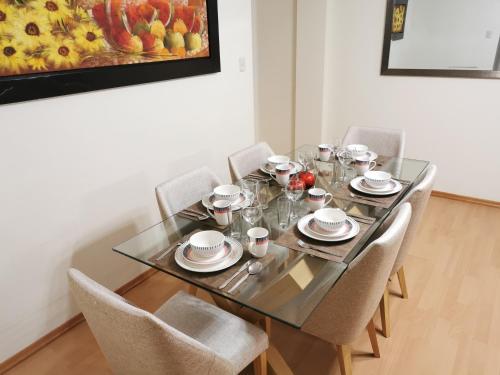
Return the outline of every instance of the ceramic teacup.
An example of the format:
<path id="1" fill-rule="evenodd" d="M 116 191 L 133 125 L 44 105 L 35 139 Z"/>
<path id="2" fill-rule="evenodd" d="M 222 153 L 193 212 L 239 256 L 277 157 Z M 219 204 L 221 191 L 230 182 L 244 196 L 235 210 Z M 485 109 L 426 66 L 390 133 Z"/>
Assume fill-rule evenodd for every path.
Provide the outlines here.
<path id="1" fill-rule="evenodd" d="M 384 188 L 390 182 L 392 178 L 391 174 L 383 171 L 369 171 L 364 173 L 364 179 L 368 185 L 374 188 Z"/>
<path id="2" fill-rule="evenodd" d="M 319 153 L 319 157 L 320 161 L 326 162 L 327 161 L 330 159 L 332 151 L 331 146 L 332 145 L 326 144 L 320 144 L 319 146 L 318 144 Z"/>
<path id="3" fill-rule="evenodd" d="M 376 165 L 376 161 L 372 160 L 370 160 L 370 157 L 365 155 L 366 156 L 361 156 L 355 157 L 355 168 L 358 175 L 364 175 L 364 173 L 373 169 Z"/>
<path id="4" fill-rule="evenodd" d="M 285 163 L 287 164 L 280 164 L 276 166 L 276 177 L 274 178 L 280 185 L 285 186 L 288 184 L 290 178 L 291 168 L 290 163 Z"/>
<path id="5" fill-rule="evenodd" d="M 329 204 L 333 198 L 332 194 L 328 193 L 323 189 L 319 188 L 312 188 L 308 190 L 307 203 L 311 211 L 315 211 L 320 209 Z M 328 196 L 328 200 L 326 200 L 327 198 Z"/>
<path id="6" fill-rule="evenodd" d="M 217 224 L 222 226 L 226 226 L 232 223 L 232 214 L 231 201 L 225 200 L 218 200 L 213 203 L 213 214 L 207 208 L 207 212 L 216 220 Z"/>
<path id="7" fill-rule="evenodd" d="M 265 256 L 267 252 L 268 247 L 269 233 L 267 229 L 260 227 L 256 227 L 248 230 L 247 234 L 249 238 L 249 250 L 251 254 L 255 257 L 260 258 Z"/>
<path id="8" fill-rule="evenodd" d="M 351 144 L 346 147 L 348 151 L 350 151 L 354 158 L 355 157 L 361 156 L 366 154 L 368 150 L 368 146 L 360 144 Z"/>
<path id="9" fill-rule="evenodd" d="M 235 185 L 220 185 L 214 189 L 214 192 L 215 200 L 228 200 L 232 202 L 234 202 L 240 197 L 241 189 L 239 186 Z"/>

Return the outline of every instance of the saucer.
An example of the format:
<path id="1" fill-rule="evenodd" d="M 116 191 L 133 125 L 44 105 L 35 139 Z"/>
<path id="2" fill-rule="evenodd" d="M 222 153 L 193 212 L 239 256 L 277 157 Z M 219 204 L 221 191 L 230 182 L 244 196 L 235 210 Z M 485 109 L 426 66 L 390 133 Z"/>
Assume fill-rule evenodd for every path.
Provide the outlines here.
<path id="1" fill-rule="evenodd" d="M 351 180 L 350 185 L 352 188 L 360 192 L 367 194 L 382 196 L 391 195 L 396 193 L 402 190 L 402 184 L 395 180 L 390 180 L 388 188 L 378 189 L 367 187 L 361 183 L 365 179 L 362 175 Z"/>
<path id="2" fill-rule="evenodd" d="M 213 272 L 222 270 L 230 267 L 239 261 L 243 254 L 243 248 L 240 242 L 230 237 L 226 237 L 224 246 L 225 250 L 219 258 L 218 261 L 210 262 L 212 263 L 194 261 L 188 258 L 190 251 L 185 248 L 190 246 L 188 240 L 178 247 L 175 253 L 175 262 L 181 267 L 189 271 L 196 272 Z"/>
<path id="3" fill-rule="evenodd" d="M 232 211 L 235 211 L 241 209 L 239 208 L 244 208 L 250 205 L 250 201 L 249 201 L 242 192 L 239 197 L 236 201 L 231 203 L 231 207 Z M 215 199 L 214 193 L 210 193 L 202 197 L 202 205 L 208 209 L 213 210 L 213 203 Z"/>
<path id="4" fill-rule="evenodd" d="M 332 237 L 337 237 L 346 235 L 351 229 L 352 231 L 352 225 L 350 221 L 346 220 L 344 224 L 338 229 L 334 231 L 330 232 L 323 229 L 315 222 L 314 218 L 308 222 L 308 229 L 309 229 L 316 234 L 323 236 Z"/>
<path id="5" fill-rule="evenodd" d="M 207 258 L 205 257 L 201 257 L 197 256 L 190 246 L 189 242 L 182 247 L 184 248 L 182 256 L 189 262 L 197 264 L 213 264 L 217 263 L 221 261 L 230 254 L 231 250 L 231 245 L 225 240 L 223 248 L 219 253 L 212 257 Z"/>
<path id="6" fill-rule="evenodd" d="M 352 218 L 348 216 L 346 220 L 347 225 L 350 225 L 350 229 L 346 233 L 342 235 L 336 235 L 335 231 L 333 235 L 325 235 L 318 232 L 312 230 L 309 226 L 310 221 L 314 219 L 314 214 L 310 214 L 303 217 L 298 221 L 297 226 L 298 230 L 303 234 L 308 237 L 314 239 L 327 242 L 335 242 L 344 241 L 352 238 L 356 236 L 360 231 L 360 227 L 358 223 Z"/>
<path id="7" fill-rule="evenodd" d="M 303 170 L 303 166 L 299 163 L 294 161 L 290 161 L 291 170 L 290 173 L 292 175 L 302 171 Z M 274 175 L 276 171 L 276 169 L 269 164 L 265 163 L 261 165 L 260 170 L 265 173 Z"/>
<path id="8" fill-rule="evenodd" d="M 365 156 L 369 158 L 369 161 L 374 161 L 378 158 L 378 154 L 372 151 L 367 151 L 365 154 L 359 155 L 354 158 L 361 157 Z M 338 152 L 337 154 L 337 159 L 338 157 Z"/>
<path id="9" fill-rule="evenodd" d="M 377 192 L 384 192 L 392 190 L 396 187 L 395 186 L 393 182 L 393 180 L 388 181 L 388 182 L 385 186 L 377 188 L 377 187 L 370 186 L 366 180 L 366 179 L 363 178 L 360 182 L 360 187 L 361 185 L 364 189 Z"/>

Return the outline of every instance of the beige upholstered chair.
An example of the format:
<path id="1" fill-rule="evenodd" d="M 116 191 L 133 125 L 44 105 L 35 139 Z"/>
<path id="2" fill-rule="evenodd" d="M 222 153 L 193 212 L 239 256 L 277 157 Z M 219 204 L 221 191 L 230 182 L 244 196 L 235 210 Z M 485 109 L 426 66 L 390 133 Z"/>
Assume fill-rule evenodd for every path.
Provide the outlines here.
<path id="1" fill-rule="evenodd" d="M 404 131 L 395 129 L 368 127 L 363 127 L 351 126 L 345 135 L 343 141 L 343 145 L 356 144 L 362 144 L 367 145 L 369 149 L 381 155 L 400 158 L 404 157 L 405 137 Z"/>
<path id="2" fill-rule="evenodd" d="M 207 167 L 202 167 L 162 183 L 155 188 L 157 199 L 163 219 L 167 218 L 186 208 L 200 200 L 206 194 L 210 192 L 217 186 L 222 184 L 221 180 Z"/>
<path id="3" fill-rule="evenodd" d="M 273 151 L 267 143 L 262 142 L 244 149 L 233 154 L 228 159 L 232 181 L 235 182 L 242 179 L 250 173 L 260 168 L 261 164 L 265 162 L 269 156 L 274 155 Z"/>
<path id="4" fill-rule="evenodd" d="M 376 311 L 381 297 L 384 292 L 388 279 L 411 216 L 411 205 L 407 203 L 401 206 L 384 234 L 368 245 L 366 249 L 353 260 L 339 280 L 312 313 L 303 326 L 302 330 L 319 338 L 336 345 L 338 353 L 340 368 L 343 375 L 352 373 L 351 365 L 350 344 L 367 328 L 375 356 L 379 356 L 378 346 L 375 329 L 372 318 Z"/>
<path id="5" fill-rule="evenodd" d="M 408 202 L 412 205 L 412 216 L 392 270 L 391 275 L 397 274 L 403 298 L 408 298 L 408 293 L 404 270 L 404 263 L 411 247 L 415 239 L 423 214 L 425 211 L 434 183 L 437 171 L 436 165 L 430 165 L 427 169 L 425 176 L 417 186 L 412 189 L 400 204 Z M 384 336 L 389 337 L 391 328 L 390 329 L 389 307 L 388 290 L 386 289 L 380 305 L 381 309 L 382 329 Z"/>
<path id="6" fill-rule="evenodd" d="M 183 292 L 179 292 L 170 299 L 153 314 L 132 305 L 122 298 L 94 281 L 75 269 L 70 269 L 68 273 L 72 291 L 113 372 L 119 375 L 150 375 L 179 374 L 206 375 L 237 374 L 253 361 L 263 359 L 268 346 L 268 338 L 262 330 L 225 311 Z M 266 367 L 262 366 L 264 372 Z"/>

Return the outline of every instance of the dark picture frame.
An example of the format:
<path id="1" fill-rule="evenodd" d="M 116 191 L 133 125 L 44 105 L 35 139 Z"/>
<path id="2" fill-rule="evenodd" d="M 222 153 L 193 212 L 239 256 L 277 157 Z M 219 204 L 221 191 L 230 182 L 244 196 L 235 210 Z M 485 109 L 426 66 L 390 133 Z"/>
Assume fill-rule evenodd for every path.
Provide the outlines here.
<path id="1" fill-rule="evenodd" d="M 221 72 L 220 57 L 218 15 L 217 0 L 207 0 L 208 35 L 209 41 L 209 56 L 197 58 L 167 61 L 163 61 L 134 64 L 102 67 L 43 73 L 30 74 L 14 76 L 0 77 L 0 104 L 4 104 L 31 100 L 92 91 L 180 78 Z"/>
<path id="2" fill-rule="evenodd" d="M 399 69 L 389 68 L 389 61 L 392 38 L 392 27 L 394 4 L 399 0 L 387 0 L 386 7 L 386 14 L 384 40 L 383 45 L 381 71 L 381 75 L 388 76 L 420 76 L 439 77 L 462 78 L 498 79 L 500 79 L 500 71 L 488 70 L 458 70 L 430 69 Z"/>

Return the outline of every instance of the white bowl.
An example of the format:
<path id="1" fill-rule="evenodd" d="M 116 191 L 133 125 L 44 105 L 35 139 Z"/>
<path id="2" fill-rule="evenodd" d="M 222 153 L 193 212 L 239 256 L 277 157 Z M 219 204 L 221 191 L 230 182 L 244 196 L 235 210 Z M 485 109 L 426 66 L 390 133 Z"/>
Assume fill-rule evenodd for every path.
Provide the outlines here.
<path id="1" fill-rule="evenodd" d="M 228 200 L 232 202 L 236 201 L 239 197 L 241 192 L 241 188 L 239 186 L 235 185 L 221 185 L 217 187 L 213 190 L 215 197 L 216 200 Z"/>
<path id="2" fill-rule="evenodd" d="M 375 188 L 382 188 L 386 186 L 391 180 L 392 177 L 390 173 L 385 172 L 381 171 L 368 171 L 364 173 L 364 178 L 367 184 L 372 187 Z"/>
<path id="3" fill-rule="evenodd" d="M 222 233 L 211 230 L 196 233 L 189 238 L 189 243 L 195 255 L 204 258 L 208 258 L 216 256 L 218 252 L 222 250 L 224 245 L 225 237 Z"/>
<path id="4" fill-rule="evenodd" d="M 268 157 L 267 161 L 271 166 L 275 167 L 280 164 L 287 164 L 290 162 L 290 158 L 288 156 L 280 155 L 274 155 L 269 157 Z"/>
<path id="5" fill-rule="evenodd" d="M 320 226 L 320 228 L 326 231 L 331 232 L 335 231 L 341 228 L 346 221 L 347 217 L 345 213 L 341 209 L 337 208 L 323 208 L 318 210 L 314 214 L 314 219 L 316 223 Z"/>
<path id="6" fill-rule="evenodd" d="M 367 153 L 368 149 L 368 146 L 360 144 L 351 144 L 346 147 L 348 151 L 349 151 L 352 153 L 353 157 L 356 157 L 361 156 Z"/>

